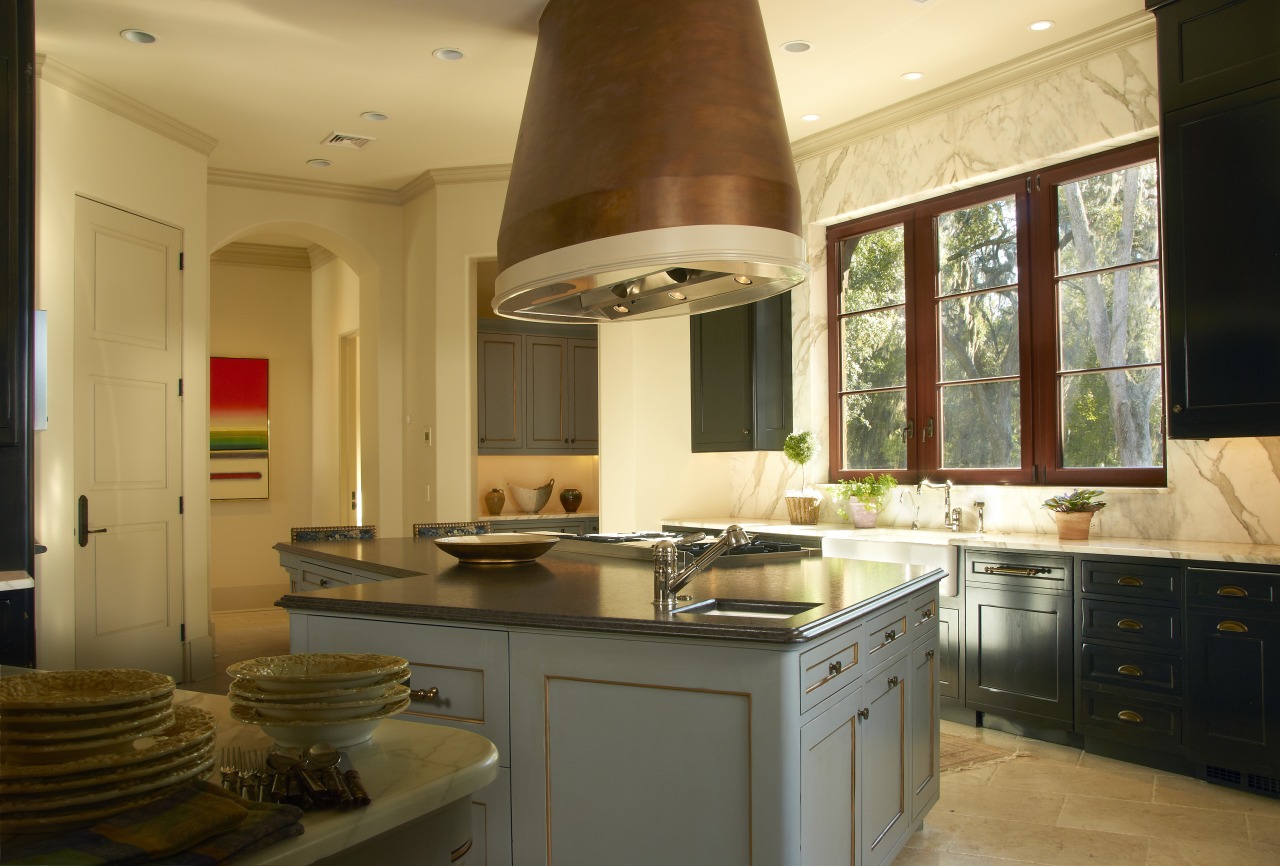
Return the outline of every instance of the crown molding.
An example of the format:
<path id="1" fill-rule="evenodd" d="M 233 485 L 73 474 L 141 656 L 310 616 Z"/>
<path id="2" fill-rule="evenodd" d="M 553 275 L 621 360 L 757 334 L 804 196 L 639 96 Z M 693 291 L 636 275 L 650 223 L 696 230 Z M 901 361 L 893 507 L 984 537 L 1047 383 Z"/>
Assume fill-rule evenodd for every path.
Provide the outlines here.
<path id="1" fill-rule="evenodd" d="M 47 55 L 37 54 L 36 59 L 36 76 L 46 82 L 206 156 L 216 148 L 218 141 L 213 137 L 86 76 Z"/>
<path id="2" fill-rule="evenodd" d="M 402 203 L 406 203 L 438 186 L 455 184 L 510 181 L 511 166 L 508 164 L 432 169 L 424 172 L 414 179 L 400 188 L 397 193 Z"/>
<path id="3" fill-rule="evenodd" d="M 1028 54 L 930 91 L 918 97 L 903 101 L 799 140 L 792 144 L 793 157 L 797 162 L 848 146 L 854 143 L 939 113 L 961 102 L 996 93 L 1128 46 L 1155 39 L 1155 18 L 1148 12 L 1138 12 L 1039 52 Z"/>
<path id="4" fill-rule="evenodd" d="M 316 244 L 311 244 L 307 249 L 310 261 L 310 266 L 313 270 L 321 267 L 337 259 L 337 255 L 327 248 Z"/>
<path id="5" fill-rule="evenodd" d="M 211 263 L 245 265 L 261 267 L 286 268 L 309 270 L 313 267 L 311 255 L 308 248 L 240 242 L 232 242 L 210 254 Z"/>
<path id="6" fill-rule="evenodd" d="M 272 192 L 288 193 L 379 204 L 399 205 L 401 201 L 396 191 L 373 187 L 292 178 L 274 175 L 213 168 L 209 168 L 207 176 L 209 185 L 243 188 Z"/>

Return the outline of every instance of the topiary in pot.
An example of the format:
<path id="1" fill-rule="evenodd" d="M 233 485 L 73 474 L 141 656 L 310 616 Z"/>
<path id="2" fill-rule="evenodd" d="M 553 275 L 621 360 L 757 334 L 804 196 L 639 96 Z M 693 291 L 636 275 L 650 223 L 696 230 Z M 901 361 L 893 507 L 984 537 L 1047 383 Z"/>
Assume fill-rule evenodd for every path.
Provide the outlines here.
<path id="1" fill-rule="evenodd" d="M 817 444 L 814 435 L 808 431 L 798 431 L 785 438 L 783 445 L 783 455 L 801 468 L 802 487 L 797 491 L 787 491 L 786 498 L 791 524 L 816 524 L 818 507 L 821 496 L 815 492 L 808 490 L 805 481 L 805 465 L 815 457 Z"/>

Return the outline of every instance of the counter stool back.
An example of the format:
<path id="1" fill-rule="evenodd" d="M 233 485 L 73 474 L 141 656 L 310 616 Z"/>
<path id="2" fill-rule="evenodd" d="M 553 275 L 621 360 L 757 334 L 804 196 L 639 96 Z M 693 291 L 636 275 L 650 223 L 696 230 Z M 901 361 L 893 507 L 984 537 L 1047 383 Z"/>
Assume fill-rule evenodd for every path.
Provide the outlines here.
<path id="1" fill-rule="evenodd" d="M 418 523 L 413 525 L 413 533 L 414 537 L 431 538 L 488 534 L 492 531 L 491 524 L 487 522 L 448 522 L 444 523 Z"/>
<path id="2" fill-rule="evenodd" d="M 345 526 L 311 527 L 291 527 L 291 542 L 316 542 L 373 539 L 377 538 L 377 530 L 376 525 L 364 525 L 358 526 L 349 525 Z"/>

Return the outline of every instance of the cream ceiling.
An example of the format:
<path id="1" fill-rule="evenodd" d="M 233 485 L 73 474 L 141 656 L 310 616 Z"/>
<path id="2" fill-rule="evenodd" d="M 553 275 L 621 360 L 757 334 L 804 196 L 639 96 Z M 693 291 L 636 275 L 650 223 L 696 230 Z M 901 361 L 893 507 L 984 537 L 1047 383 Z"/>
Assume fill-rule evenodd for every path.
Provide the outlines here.
<path id="1" fill-rule="evenodd" d="M 186 126 L 210 145 L 209 168 L 397 191 L 427 170 L 510 163 L 544 0 L 37 0 L 37 52 L 47 57 L 47 66 L 115 91 Z M 1142 12 L 1144 0 L 760 0 L 792 142 L 1017 58 L 1034 54 Z M 376 138 L 358 152 L 320 144 L 331 131 Z M 655 45 L 652 57 L 636 57 L 636 63 L 679 63 L 681 45 Z M 134 45 L 117 35 L 125 28 L 146 29 L 159 37 L 153 45 Z M 463 49 L 465 60 L 437 61 L 430 52 L 442 46 Z M 810 40 L 813 49 L 800 55 L 780 49 L 784 41 Z M 1031 32 L 1026 25 L 1043 17 L 1057 22 L 1049 31 Z M 363 111 L 384 111 L 391 119 L 380 123 L 360 119 Z M 305 162 L 319 156 L 333 161 L 329 169 L 311 169 Z M 901 80 L 908 70 L 926 73 L 919 82 Z M 800 120 L 808 112 L 823 116 L 816 123 Z"/>

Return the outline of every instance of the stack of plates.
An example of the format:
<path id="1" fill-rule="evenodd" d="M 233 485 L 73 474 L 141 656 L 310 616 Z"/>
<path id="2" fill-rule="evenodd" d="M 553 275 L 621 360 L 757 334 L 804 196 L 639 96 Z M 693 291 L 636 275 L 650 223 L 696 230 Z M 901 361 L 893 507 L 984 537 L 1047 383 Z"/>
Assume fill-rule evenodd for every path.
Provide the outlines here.
<path id="1" fill-rule="evenodd" d="M 33 672 L 0 680 L 0 832 L 51 832 L 89 825 L 103 818 L 161 797 L 186 780 L 210 774 L 213 764 L 214 716 L 200 709 L 172 706 L 174 681 L 166 675 L 131 669 Z"/>
<path id="2" fill-rule="evenodd" d="M 233 677 L 229 692 L 234 719 L 259 726 L 280 745 L 305 747 L 322 742 L 341 748 L 368 740 L 380 720 L 402 712 L 409 704 L 409 688 L 401 683 L 409 677 L 408 662 L 403 658 L 377 654 L 311 653 L 256 658 L 231 665 L 226 671 Z"/>

